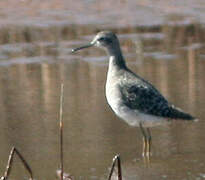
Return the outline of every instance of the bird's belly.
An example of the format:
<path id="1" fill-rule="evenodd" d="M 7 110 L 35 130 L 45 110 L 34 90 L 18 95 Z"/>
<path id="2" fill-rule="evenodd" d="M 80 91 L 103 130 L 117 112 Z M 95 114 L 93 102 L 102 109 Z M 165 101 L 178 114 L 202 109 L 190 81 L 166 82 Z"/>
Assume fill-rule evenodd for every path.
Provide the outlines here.
<path id="1" fill-rule="evenodd" d="M 162 125 L 164 125 L 168 123 L 167 119 L 163 118 L 164 117 L 159 117 L 147 114 L 144 113 L 137 110 L 130 109 L 130 108 L 125 105 L 121 105 L 116 112 L 115 112 L 117 116 L 118 116 L 123 120 L 129 125 L 131 126 L 138 127 L 141 123 L 143 127 L 152 127 Z"/>
<path id="2" fill-rule="evenodd" d="M 160 125 L 167 124 L 168 121 L 165 118 L 151 115 L 143 113 L 144 112 L 139 111 L 136 109 L 132 109 L 127 106 L 123 101 L 123 98 L 119 88 L 116 84 L 118 82 L 113 82 L 111 83 L 107 83 L 106 86 L 106 95 L 107 101 L 110 106 L 117 116 L 119 117 L 127 123 L 128 125 L 133 126 L 138 126 L 141 124 L 145 127 L 151 127 Z"/>
<path id="3" fill-rule="evenodd" d="M 130 108 L 123 103 L 123 101 L 120 90 L 117 88 L 116 87 L 118 86 L 113 87 L 109 87 L 109 89 L 106 85 L 106 96 L 108 103 L 117 116 L 119 117 L 127 123 L 128 125 L 133 126 L 139 126 L 140 122 L 144 127 L 151 127 L 160 125 L 165 124 L 167 124 L 167 120 L 164 118 L 151 115 L 141 112 L 136 109 L 135 110 Z"/>

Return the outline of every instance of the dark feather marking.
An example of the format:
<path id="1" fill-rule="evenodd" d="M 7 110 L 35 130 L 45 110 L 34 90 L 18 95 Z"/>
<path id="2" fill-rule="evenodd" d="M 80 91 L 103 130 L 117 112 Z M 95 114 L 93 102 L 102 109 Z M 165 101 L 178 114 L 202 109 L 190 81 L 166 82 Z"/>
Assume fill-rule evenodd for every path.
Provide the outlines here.
<path id="1" fill-rule="evenodd" d="M 132 109 L 136 109 L 146 114 L 148 114 L 162 117 L 180 119 L 187 119 L 189 120 L 194 119 L 192 116 L 186 113 L 175 107 L 171 104 L 169 104 L 167 100 L 161 95 L 157 89 L 156 89 L 149 83 L 137 76 L 137 81 L 133 75 L 136 76 L 136 75 L 131 72 L 127 72 L 126 75 L 128 77 L 121 81 L 120 89 L 122 96 L 125 105 Z M 129 78 L 134 79 L 129 82 L 126 81 L 126 79 L 131 79 Z"/>

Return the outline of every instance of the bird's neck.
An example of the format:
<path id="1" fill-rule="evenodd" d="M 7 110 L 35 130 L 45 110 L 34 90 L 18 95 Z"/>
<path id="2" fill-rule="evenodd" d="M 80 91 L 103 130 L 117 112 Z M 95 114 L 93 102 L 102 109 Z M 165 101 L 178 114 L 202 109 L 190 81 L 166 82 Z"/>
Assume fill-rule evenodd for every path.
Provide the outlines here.
<path id="1" fill-rule="evenodd" d="M 121 52 L 119 53 L 120 52 L 116 53 L 110 54 L 109 59 L 109 69 L 118 70 L 122 69 L 126 69 L 126 64 L 123 56 Z"/>

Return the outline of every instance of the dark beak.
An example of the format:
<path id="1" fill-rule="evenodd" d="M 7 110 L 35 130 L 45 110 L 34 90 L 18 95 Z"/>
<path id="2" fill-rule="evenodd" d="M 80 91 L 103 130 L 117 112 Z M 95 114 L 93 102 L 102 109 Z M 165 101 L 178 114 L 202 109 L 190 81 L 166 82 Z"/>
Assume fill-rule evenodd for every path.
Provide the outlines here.
<path id="1" fill-rule="evenodd" d="M 91 43 L 87 45 L 86 45 L 73 49 L 72 48 L 72 52 L 75 52 L 82 49 L 91 47 L 95 44 Z"/>

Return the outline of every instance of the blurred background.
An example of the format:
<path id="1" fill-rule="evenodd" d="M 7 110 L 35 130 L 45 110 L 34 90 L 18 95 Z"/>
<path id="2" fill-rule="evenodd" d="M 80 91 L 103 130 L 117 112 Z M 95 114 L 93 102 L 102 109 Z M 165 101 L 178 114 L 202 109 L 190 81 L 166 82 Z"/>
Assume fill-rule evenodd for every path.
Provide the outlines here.
<path id="1" fill-rule="evenodd" d="M 121 153 L 123 174 L 124 178 L 132 180 L 141 179 L 157 180 L 161 179 L 174 180 L 189 180 L 194 179 L 201 180 L 205 178 L 205 126 L 204 122 L 205 114 L 205 79 L 204 75 L 205 69 L 205 0 L 174 0 L 170 1 L 160 0 L 121 0 L 117 1 L 111 0 L 98 1 L 94 0 L 42 0 L 6 0 L 0 2 L 0 146 L 0 172 L 3 174 L 11 147 L 15 146 L 23 155 L 33 170 L 35 179 L 55 179 L 55 172 L 59 167 L 59 116 L 60 84 L 64 82 L 64 106 L 63 110 L 64 132 L 65 171 L 71 173 L 78 180 L 93 180 L 106 179 L 112 158 L 117 153 Z M 199 122 L 175 122 L 163 127 L 155 127 L 151 129 L 153 140 L 151 163 L 148 168 L 141 157 L 142 149 L 142 137 L 139 128 L 130 127 L 114 115 L 106 102 L 104 90 L 108 65 L 108 58 L 104 51 L 94 48 L 89 48 L 74 54 L 70 53 L 71 49 L 87 43 L 101 30 L 111 30 L 118 35 L 128 67 L 145 79 L 154 84 L 169 101 L 198 118 Z M 12 171 L 11 179 L 24 179 L 28 177 L 21 163 L 17 160 Z"/>

